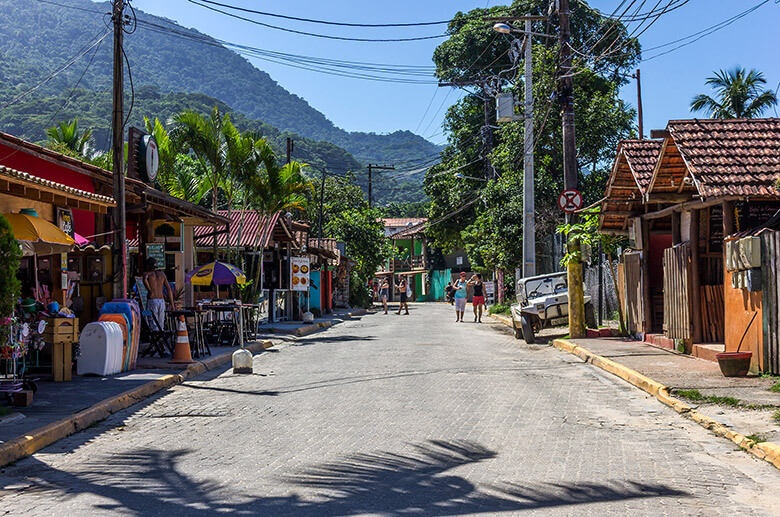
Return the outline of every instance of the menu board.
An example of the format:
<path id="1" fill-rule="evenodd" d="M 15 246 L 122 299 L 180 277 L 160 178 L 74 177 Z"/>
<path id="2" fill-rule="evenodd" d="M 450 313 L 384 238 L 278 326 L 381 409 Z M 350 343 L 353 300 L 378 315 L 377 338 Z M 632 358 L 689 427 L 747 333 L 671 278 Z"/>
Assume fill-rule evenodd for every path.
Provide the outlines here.
<path id="1" fill-rule="evenodd" d="M 310 263 L 309 258 L 299 257 L 292 257 L 290 270 L 291 272 L 291 279 L 290 286 L 293 291 L 308 291 L 310 280 Z"/>
<path id="2" fill-rule="evenodd" d="M 164 270 L 166 266 L 165 261 L 165 257 L 164 244 L 146 244 L 146 259 L 154 258 L 156 263 L 156 267 L 162 270 Z"/>

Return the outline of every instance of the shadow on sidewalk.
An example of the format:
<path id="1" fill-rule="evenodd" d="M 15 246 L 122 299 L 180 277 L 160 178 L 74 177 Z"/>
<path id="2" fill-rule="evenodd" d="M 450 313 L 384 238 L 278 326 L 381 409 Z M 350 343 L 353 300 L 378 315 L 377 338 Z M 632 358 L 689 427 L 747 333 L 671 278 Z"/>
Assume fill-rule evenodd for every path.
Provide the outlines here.
<path id="1" fill-rule="evenodd" d="M 615 483 L 526 483 L 508 482 L 498 485 L 478 486 L 461 476 L 446 472 L 461 466 L 487 461 L 497 457 L 498 453 L 473 442 L 451 441 L 430 441 L 415 446 L 411 454 L 379 452 L 348 456 L 339 461 L 313 466 L 298 474 L 281 479 L 288 489 L 305 488 L 317 495 L 316 499 L 306 500 L 297 494 L 282 496 L 251 495 L 237 492 L 233 483 L 190 477 L 178 467 L 192 452 L 186 449 L 171 451 L 145 448 L 129 453 L 103 456 L 82 466 L 83 470 L 73 473 L 55 469 L 31 457 L 12 469 L 17 479 L 5 475 L 3 490 L 22 490 L 27 497 L 49 496 L 66 502 L 86 493 L 99 497 L 101 502 L 82 510 L 118 511 L 134 514 L 176 515 L 181 513 L 192 516 L 231 513 L 250 515 L 330 515 L 385 514 L 460 515 L 479 512 L 512 512 L 639 499 L 689 496 L 686 492 L 663 485 L 630 481 Z"/>

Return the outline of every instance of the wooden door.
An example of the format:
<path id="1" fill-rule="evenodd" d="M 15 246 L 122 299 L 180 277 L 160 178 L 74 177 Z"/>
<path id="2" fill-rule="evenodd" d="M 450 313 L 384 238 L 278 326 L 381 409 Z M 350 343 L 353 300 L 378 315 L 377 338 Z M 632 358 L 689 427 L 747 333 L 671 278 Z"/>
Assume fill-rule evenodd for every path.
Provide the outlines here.
<path id="1" fill-rule="evenodd" d="M 643 331 L 642 325 L 643 319 L 643 309 L 641 259 L 641 254 L 638 252 L 626 252 L 624 256 L 625 280 L 625 301 L 627 325 L 630 333 L 638 333 Z"/>
<path id="2" fill-rule="evenodd" d="M 764 370 L 776 375 L 780 374 L 780 231 L 765 231 L 762 235 L 762 280 L 763 336 L 763 348 Z"/>
<path id="3" fill-rule="evenodd" d="M 664 310 L 664 320 L 663 329 L 666 336 L 673 339 L 691 339 L 691 334 L 690 275 L 690 265 L 691 255 L 689 242 L 686 242 L 664 250 L 663 264 L 664 280 L 663 302 Z"/>

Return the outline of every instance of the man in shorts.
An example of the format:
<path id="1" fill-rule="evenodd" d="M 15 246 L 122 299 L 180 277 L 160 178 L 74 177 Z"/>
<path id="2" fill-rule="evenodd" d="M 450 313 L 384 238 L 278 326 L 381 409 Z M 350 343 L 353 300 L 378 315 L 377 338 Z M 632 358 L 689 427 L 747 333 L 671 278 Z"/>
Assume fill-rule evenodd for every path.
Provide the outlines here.
<path id="1" fill-rule="evenodd" d="M 457 280 L 453 286 L 455 292 L 454 296 L 455 300 L 456 316 L 456 322 L 463 322 L 463 318 L 467 299 L 468 289 L 468 284 L 466 280 L 466 273 L 461 271 L 459 280 Z"/>
<path id="2" fill-rule="evenodd" d="M 167 290 L 167 297 L 170 303 L 171 309 L 175 309 L 172 289 L 164 273 L 157 268 L 156 260 L 153 258 L 149 258 L 146 263 L 146 272 L 143 276 L 143 282 L 148 291 L 148 296 L 147 307 L 154 316 L 154 320 L 150 326 L 154 329 L 162 331 L 165 324 L 165 309 L 166 311 L 164 295 Z"/>

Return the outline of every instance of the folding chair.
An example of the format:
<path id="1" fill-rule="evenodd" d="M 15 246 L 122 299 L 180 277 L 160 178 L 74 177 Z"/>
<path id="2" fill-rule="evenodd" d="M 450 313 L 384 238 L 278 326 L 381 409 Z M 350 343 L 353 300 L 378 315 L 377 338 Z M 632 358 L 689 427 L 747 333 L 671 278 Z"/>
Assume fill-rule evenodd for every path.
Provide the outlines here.
<path id="1" fill-rule="evenodd" d="M 140 352 L 141 357 L 152 356 L 156 353 L 161 357 L 165 357 L 168 352 L 173 355 L 173 350 L 171 344 L 174 332 L 171 330 L 164 330 L 164 328 L 156 319 L 153 313 L 149 309 L 142 311 L 142 332 L 148 340 L 149 344 L 145 349 Z M 154 324 L 154 328 L 150 325 L 150 321 Z"/>

